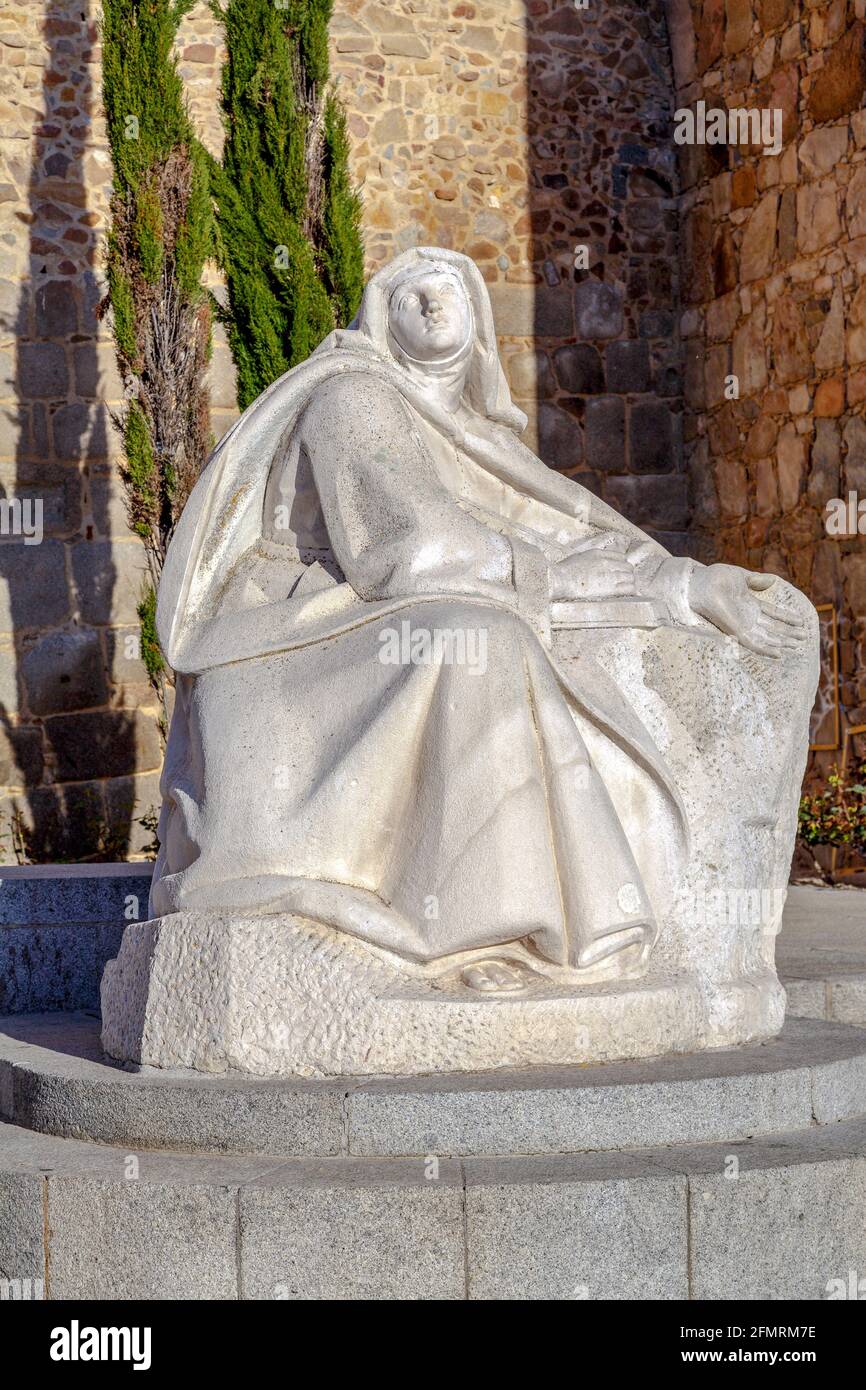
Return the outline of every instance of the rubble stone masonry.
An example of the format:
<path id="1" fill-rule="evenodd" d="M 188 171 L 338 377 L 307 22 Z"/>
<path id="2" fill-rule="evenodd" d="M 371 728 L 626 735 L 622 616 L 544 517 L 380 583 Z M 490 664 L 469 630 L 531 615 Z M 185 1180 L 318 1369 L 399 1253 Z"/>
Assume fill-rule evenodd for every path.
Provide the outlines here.
<path id="1" fill-rule="evenodd" d="M 800 5 L 791 0 L 585 0 L 335 0 L 331 64 L 347 108 L 354 175 L 362 189 L 368 269 L 411 245 L 439 243 L 474 257 L 490 286 L 508 381 L 530 420 L 527 438 L 550 465 L 578 478 L 674 549 L 782 572 L 841 615 L 842 698 L 851 719 L 866 722 L 866 678 L 860 658 L 866 635 L 866 562 L 861 541 L 828 538 L 821 517 L 826 499 L 866 488 L 866 293 L 859 280 L 866 253 L 866 114 L 863 110 L 865 0 Z M 150 837 L 138 819 L 158 802 L 159 712 L 137 652 L 136 608 L 143 576 L 142 548 L 127 528 L 110 415 L 120 396 L 108 323 L 95 314 L 105 291 L 103 251 L 111 173 L 99 96 L 100 51 L 96 0 L 9 1 L 0 20 L 0 488 L 5 499 L 42 500 L 44 536 L 37 545 L 8 525 L 0 540 L 0 851 L 14 858 L 10 817 L 31 826 L 34 855 L 141 852 Z M 710 106 L 780 107 L 785 113 L 782 151 L 674 144 L 674 113 L 702 98 Z M 203 2 L 184 21 L 178 55 L 197 129 L 212 151 L 219 151 L 220 29 Z M 217 340 L 211 374 L 212 427 L 217 438 L 236 415 L 232 367 L 224 341 Z M 737 399 L 724 397 L 730 375 L 740 381 Z"/>

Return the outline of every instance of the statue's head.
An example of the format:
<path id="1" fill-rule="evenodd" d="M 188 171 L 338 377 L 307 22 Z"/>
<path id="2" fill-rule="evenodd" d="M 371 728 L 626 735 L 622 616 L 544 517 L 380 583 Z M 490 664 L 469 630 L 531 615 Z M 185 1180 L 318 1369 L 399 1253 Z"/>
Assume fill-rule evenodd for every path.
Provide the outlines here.
<path id="1" fill-rule="evenodd" d="M 471 306 L 462 278 L 447 265 L 421 264 L 409 268 L 391 285 L 388 302 L 388 328 L 393 339 L 410 359 L 423 363 L 435 363 L 451 359 L 465 350 L 470 342 L 473 327 Z"/>

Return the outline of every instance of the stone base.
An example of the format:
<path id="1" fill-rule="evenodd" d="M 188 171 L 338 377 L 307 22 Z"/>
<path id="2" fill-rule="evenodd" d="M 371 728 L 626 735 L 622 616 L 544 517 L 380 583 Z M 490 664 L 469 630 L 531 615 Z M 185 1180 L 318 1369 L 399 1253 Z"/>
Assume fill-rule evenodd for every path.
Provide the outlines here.
<path id="1" fill-rule="evenodd" d="M 462 971 L 473 956 L 417 966 L 314 923 L 289 915 L 254 917 L 180 913 L 127 927 L 118 958 L 106 966 L 102 984 L 103 1046 L 113 1058 L 158 1067 L 188 1067 L 207 1072 L 234 1070 L 258 1076 L 334 1076 L 471 1072 L 511 1067 L 592 1063 L 688 1052 L 770 1037 L 782 1026 L 784 994 L 773 972 L 715 987 L 711 1011 L 695 979 L 682 975 L 648 975 L 639 981 L 588 984 L 578 972 L 557 970 L 531 959 L 537 973 L 517 992 L 484 994 L 464 983 Z M 528 964 L 529 954 L 511 947 L 483 953 Z"/>
<path id="2" fill-rule="evenodd" d="M 311 1082 L 125 1071 L 100 1058 L 96 1019 L 56 1016 L 0 1022 L 0 1116 L 0 1183 L 0 1272 L 33 1295 L 53 1299 L 704 1300 L 823 1299 L 848 1295 L 849 1271 L 866 1268 L 866 1033 L 837 1025 L 799 1021 L 768 1044 L 650 1062 L 477 1077 Z M 197 1152 L 176 1152 L 184 1138 Z"/>

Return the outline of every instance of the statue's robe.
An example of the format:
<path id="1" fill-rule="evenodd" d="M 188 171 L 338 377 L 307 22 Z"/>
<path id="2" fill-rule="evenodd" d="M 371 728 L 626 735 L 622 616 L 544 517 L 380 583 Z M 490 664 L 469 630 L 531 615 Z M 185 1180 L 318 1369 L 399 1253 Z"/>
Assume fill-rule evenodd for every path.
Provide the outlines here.
<path id="1" fill-rule="evenodd" d="M 161 636 L 179 680 L 164 775 L 159 857 L 150 906 L 155 915 L 187 908 L 295 912 L 421 962 L 517 943 L 548 961 L 591 971 L 614 954 L 626 969 L 642 967 L 688 854 L 684 811 L 659 754 L 636 713 L 593 660 L 567 670 L 557 660 L 550 627 L 549 566 L 585 539 L 616 531 L 635 568 L 637 591 L 665 603 L 671 623 L 695 623 L 686 599 L 691 562 L 674 558 L 579 485 L 551 472 L 506 428 L 463 405 L 454 419 L 414 397 L 403 376 L 369 352 L 345 351 L 338 333 L 296 373 L 289 423 L 265 465 L 248 453 L 283 418 L 279 383 L 255 403 L 246 440 L 228 440 L 221 482 L 219 450 L 188 505 L 160 594 Z M 390 642 L 419 631 L 462 634 L 476 660 L 456 663 L 442 649 L 429 660 L 395 664 L 385 659 Z"/>

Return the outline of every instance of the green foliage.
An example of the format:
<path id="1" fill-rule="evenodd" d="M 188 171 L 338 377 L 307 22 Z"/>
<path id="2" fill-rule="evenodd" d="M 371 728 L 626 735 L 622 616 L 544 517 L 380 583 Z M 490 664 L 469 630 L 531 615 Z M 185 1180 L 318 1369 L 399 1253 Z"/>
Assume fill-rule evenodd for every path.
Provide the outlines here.
<path id="1" fill-rule="evenodd" d="M 178 25 L 195 0 L 102 0 L 103 95 L 113 170 L 111 225 L 108 241 L 108 286 L 118 363 L 127 403 L 115 419 L 125 447 L 121 468 L 130 526 L 146 543 L 151 588 L 140 609 L 144 660 L 152 679 L 161 692 L 164 667 L 154 630 L 155 588 L 174 526 L 209 451 L 208 409 L 203 380 L 210 352 L 210 306 L 202 282 L 204 263 L 214 250 L 214 226 L 206 153 L 195 138 L 174 51 Z"/>
<path id="2" fill-rule="evenodd" d="M 156 593 L 152 585 L 147 585 L 137 608 L 140 625 L 140 641 L 142 661 L 152 682 L 156 683 L 165 668 L 156 630 Z"/>
<path id="3" fill-rule="evenodd" d="M 344 114 L 328 81 L 328 29 L 332 0 L 288 0 L 281 10 L 270 0 L 229 0 L 212 8 L 224 26 L 228 57 L 222 72 L 222 103 L 226 135 L 222 165 L 211 162 L 211 185 L 217 210 L 220 258 L 228 281 L 229 307 L 224 319 L 237 370 L 239 404 L 244 408 L 287 369 L 305 359 L 335 326 L 345 326 L 355 314 L 363 285 L 363 255 L 360 228 L 360 201 L 348 178 L 348 146 Z"/>
<path id="4" fill-rule="evenodd" d="M 835 768 L 828 776 L 826 788 L 816 793 L 802 795 L 798 815 L 798 834 L 807 845 L 826 845 L 866 850 L 866 763 L 861 763 L 853 774 Z"/>
<path id="5" fill-rule="evenodd" d="M 141 404 L 134 400 L 128 407 L 124 422 L 124 459 L 121 466 L 122 477 L 127 488 L 128 514 L 131 528 L 145 540 L 150 536 L 158 518 L 160 481 L 154 456 L 150 429 Z"/>

